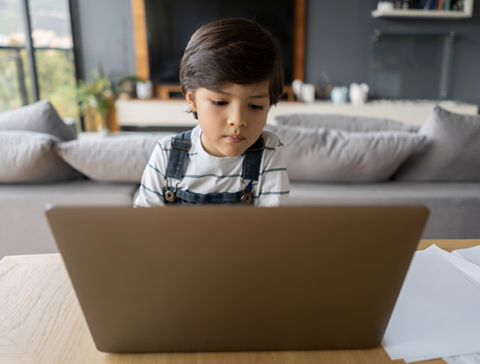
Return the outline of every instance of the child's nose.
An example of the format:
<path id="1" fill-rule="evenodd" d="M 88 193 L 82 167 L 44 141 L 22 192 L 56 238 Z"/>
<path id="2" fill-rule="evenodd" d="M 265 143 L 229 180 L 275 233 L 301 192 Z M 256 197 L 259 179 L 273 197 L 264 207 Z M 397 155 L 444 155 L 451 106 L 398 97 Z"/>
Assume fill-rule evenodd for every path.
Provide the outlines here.
<path id="1" fill-rule="evenodd" d="M 244 112 L 241 107 L 234 107 L 230 115 L 229 120 L 229 125 L 237 127 L 245 127 L 247 126 L 247 122 L 245 118 Z"/>

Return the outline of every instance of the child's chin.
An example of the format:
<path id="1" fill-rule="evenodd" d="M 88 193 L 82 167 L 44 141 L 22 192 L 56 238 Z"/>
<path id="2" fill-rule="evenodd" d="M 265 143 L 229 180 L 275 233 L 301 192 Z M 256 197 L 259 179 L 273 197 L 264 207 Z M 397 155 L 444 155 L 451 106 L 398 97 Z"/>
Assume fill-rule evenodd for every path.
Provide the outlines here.
<path id="1" fill-rule="evenodd" d="M 245 151 L 240 149 L 229 148 L 221 151 L 224 156 L 227 157 L 237 157 L 242 155 Z"/>
<path id="2" fill-rule="evenodd" d="M 224 155 L 227 157 L 237 157 L 242 155 L 242 153 L 225 153 Z"/>

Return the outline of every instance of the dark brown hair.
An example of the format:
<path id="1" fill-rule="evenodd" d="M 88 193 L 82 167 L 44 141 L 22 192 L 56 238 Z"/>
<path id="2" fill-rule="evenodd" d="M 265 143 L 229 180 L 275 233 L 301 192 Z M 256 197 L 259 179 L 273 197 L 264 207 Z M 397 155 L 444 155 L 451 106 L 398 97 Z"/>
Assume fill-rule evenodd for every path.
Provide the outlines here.
<path id="1" fill-rule="evenodd" d="M 268 82 L 270 105 L 276 105 L 283 91 L 284 71 L 280 53 L 270 32 L 266 29 L 253 21 L 239 18 L 227 18 L 208 23 L 200 27 L 192 36 L 185 50 L 180 66 L 180 81 L 184 95 L 188 91 L 194 91 L 200 87 L 215 91 L 231 83 L 246 85 L 264 82 Z M 193 112 L 196 119 L 198 114 Z"/>

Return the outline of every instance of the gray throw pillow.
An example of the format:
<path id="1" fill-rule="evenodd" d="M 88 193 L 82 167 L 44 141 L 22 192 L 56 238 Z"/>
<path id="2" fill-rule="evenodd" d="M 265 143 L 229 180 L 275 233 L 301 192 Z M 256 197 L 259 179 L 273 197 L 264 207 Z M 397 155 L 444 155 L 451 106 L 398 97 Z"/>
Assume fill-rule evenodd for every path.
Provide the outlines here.
<path id="1" fill-rule="evenodd" d="M 480 181 L 480 115 L 473 115 L 457 114 L 445 110 L 438 106 L 434 106 L 426 122 L 420 129 L 418 133 L 426 137 L 425 146 L 415 153 L 395 174 L 394 179 L 400 181 Z"/>
<path id="2" fill-rule="evenodd" d="M 419 126 L 409 124 L 385 118 L 378 118 L 374 117 L 340 114 L 327 114 L 317 113 L 315 114 L 300 114 L 280 115 L 275 117 L 275 121 L 277 125 L 286 126 L 296 126 L 314 128 L 336 129 L 351 132 L 376 131 L 391 131 L 418 132 Z"/>
<path id="3" fill-rule="evenodd" d="M 57 148 L 57 152 L 65 161 L 91 179 L 99 181 L 120 182 L 140 182 L 147 163 L 153 151 L 159 140 L 159 135 L 143 135 L 141 136 L 120 136 L 104 137 L 88 139 L 81 139 L 60 144 Z"/>
<path id="4" fill-rule="evenodd" d="M 284 144 L 285 152 L 285 158 L 290 180 L 324 182 L 378 182 L 388 180 L 402 163 L 419 147 L 425 137 L 414 133 L 402 132 L 348 132 L 332 129 L 287 127 L 268 125 L 265 129 L 277 135 Z"/>
<path id="5" fill-rule="evenodd" d="M 30 131 L 48 134 L 52 135 L 64 141 L 69 141 L 75 139 L 76 135 L 71 129 L 60 117 L 54 108 L 48 100 L 42 100 L 35 103 L 9 111 L 0 114 L 0 131 L 5 130 Z"/>
<path id="6" fill-rule="evenodd" d="M 54 148 L 56 144 L 61 142 L 61 140 L 51 135 L 33 132 L 17 131 L 0 131 L 0 183 L 42 182 L 53 182 L 74 179 L 81 177 L 80 173 L 76 171 L 66 163 L 55 153 Z"/>

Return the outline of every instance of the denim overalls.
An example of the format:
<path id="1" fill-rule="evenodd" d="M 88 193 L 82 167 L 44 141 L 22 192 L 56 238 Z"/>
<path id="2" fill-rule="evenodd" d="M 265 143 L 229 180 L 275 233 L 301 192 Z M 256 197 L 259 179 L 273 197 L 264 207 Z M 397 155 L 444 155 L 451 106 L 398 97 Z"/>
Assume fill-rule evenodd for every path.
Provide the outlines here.
<path id="1" fill-rule="evenodd" d="M 172 137 L 171 143 L 172 149 L 168 161 L 165 177 L 167 183 L 163 193 L 165 205 L 178 204 L 238 204 L 253 205 L 253 181 L 258 181 L 262 156 L 264 148 L 264 141 L 262 136 L 246 151 L 243 166 L 242 180 L 244 189 L 237 192 L 214 193 L 202 194 L 196 193 L 186 190 L 179 190 L 178 185 L 183 177 L 185 162 L 191 148 L 191 130 Z M 172 178 L 179 181 L 175 187 L 168 185 L 168 178 Z M 251 181 L 247 187 L 245 184 L 244 179 Z"/>

